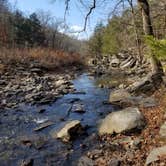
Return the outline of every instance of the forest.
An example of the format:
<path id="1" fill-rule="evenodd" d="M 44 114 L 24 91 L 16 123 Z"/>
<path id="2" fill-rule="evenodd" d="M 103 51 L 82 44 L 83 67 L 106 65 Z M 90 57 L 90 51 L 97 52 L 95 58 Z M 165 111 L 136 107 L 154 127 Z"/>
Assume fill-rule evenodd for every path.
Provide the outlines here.
<path id="1" fill-rule="evenodd" d="M 65 0 L 61 1 L 55 0 L 51 1 L 43 0 L 40 5 L 37 1 L 28 0 L 15 2 L 11 0 L 0 0 L 0 128 L 0 166 L 117 166 L 166 166 L 166 160 L 166 0 Z M 37 7 L 33 12 L 26 12 L 26 6 Z M 77 30 L 73 31 L 70 22 L 78 22 L 75 26 Z M 56 7 L 53 13 L 49 12 L 49 5 Z M 82 27 L 77 28 L 81 20 Z M 58 18 L 59 13 L 64 18 Z M 64 11 L 61 10 L 62 4 Z"/>

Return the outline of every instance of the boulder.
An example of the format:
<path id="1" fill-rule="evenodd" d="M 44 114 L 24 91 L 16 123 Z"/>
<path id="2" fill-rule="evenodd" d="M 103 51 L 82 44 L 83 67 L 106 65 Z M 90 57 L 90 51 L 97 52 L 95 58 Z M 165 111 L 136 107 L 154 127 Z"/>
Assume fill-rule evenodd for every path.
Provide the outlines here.
<path id="1" fill-rule="evenodd" d="M 143 126 L 145 126 L 145 121 L 143 116 L 139 110 L 140 109 L 136 108 L 129 107 L 120 111 L 114 112 L 113 112 L 106 116 L 105 119 L 103 119 L 99 125 L 98 129 L 99 135 L 106 134 L 120 133 L 128 131 L 132 129 L 142 129 Z"/>
<path id="2" fill-rule="evenodd" d="M 66 122 L 66 123 L 58 132 L 57 129 L 53 129 L 51 132 L 51 134 L 53 138 L 58 138 L 63 140 L 61 141 L 67 142 L 74 138 L 78 135 L 82 133 L 83 129 L 83 128 L 79 120 L 74 120 L 70 121 Z"/>
<path id="3" fill-rule="evenodd" d="M 160 158 L 161 157 L 166 155 L 166 146 L 162 146 L 164 147 L 159 147 L 152 150 L 148 156 L 146 160 L 146 164 L 144 165 L 148 165 L 151 164 L 151 163 L 159 160 Z"/>
<path id="4" fill-rule="evenodd" d="M 111 103 L 115 103 L 119 102 L 124 101 L 129 98 L 131 97 L 131 95 L 128 91 L 123 89 L 118 89 L 120 90 L 116 90 L 112 92 L 111 93 L 109 98 L 109 102 Z"/>

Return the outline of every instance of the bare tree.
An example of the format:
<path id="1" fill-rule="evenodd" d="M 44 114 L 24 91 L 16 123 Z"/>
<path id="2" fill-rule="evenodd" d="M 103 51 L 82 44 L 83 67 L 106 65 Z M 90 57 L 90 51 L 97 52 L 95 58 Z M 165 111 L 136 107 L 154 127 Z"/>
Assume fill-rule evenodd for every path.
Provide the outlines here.
<path id="1" fill-rule="evenodd" d="M 140 40 L 137 27 L 136 22 L 135 13 L 133 4 L 133 0 L 127 0 L 130 6 L 132 15 L 132 20 L 135 34 L 136 44 L 138 52 L 139 59 L 139 63 L 142 63 L 142 54 L 141 49 Z"/>

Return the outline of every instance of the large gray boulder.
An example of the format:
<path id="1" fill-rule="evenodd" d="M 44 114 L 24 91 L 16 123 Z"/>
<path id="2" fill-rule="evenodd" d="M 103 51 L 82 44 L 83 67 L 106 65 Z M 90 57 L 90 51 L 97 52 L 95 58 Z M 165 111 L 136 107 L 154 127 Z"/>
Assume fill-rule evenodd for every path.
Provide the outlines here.
<path id="1" fill-rule="evenodd" d="M 82 133 L 83 129 L 79 120 L 74 120 L 70 121 L 66 122 L 66 123 L 61 129 L 57 131 L 57 129 L 53 129 L 51 132 L 51 136 L 54 138 L 58 138 L 65 142 L 67 142 L 71 140 L 73 138 Z"/>
<path id="2" fill-rule="evenodd" d="M 162 146 L 164 147 L 159 147 L 152 150 L 148 156 L 146 160 L 146 164 L 144 165 L 148 165 L 154 162 L 159 160 L 160 158 L 161 157 L 166 155 L 166 146 Z"/>
<path id="3" fill-rule="evenodd" d="M 135 108 L 129 107 L 120 111 L 114 112 L 113 112 L 108 115 L 107 115 L 105 119 L 103 119 L 99 125 L 98 129 L 99 135 L 106 134 L 120 133 L 131 130 L 132 129 L 141 129 L 145 124 L 144 118 L 142 114 L 141 113 L 138 108 Z"/>

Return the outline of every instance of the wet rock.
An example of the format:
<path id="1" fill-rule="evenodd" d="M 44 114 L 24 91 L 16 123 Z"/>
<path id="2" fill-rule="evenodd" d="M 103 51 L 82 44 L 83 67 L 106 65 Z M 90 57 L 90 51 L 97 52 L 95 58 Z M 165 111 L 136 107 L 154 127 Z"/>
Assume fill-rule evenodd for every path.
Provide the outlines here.
<path id="1" fill-rule="evenodd" d="M 114 132 L 116 133 L 120 133 L 124 132 L 129 131 L 132 129 L 142 129 L 143 126 L 145 126 L 145 121 L 143 116 L 139 110 L 138 108 L 134 108 L 130 107 L 125 109 L 124 109 L 120 111 L 109 113 L 111 114 L 107 115 L 105 119 L 103 119 L 98 128 L 98 131 L 100 135 L 105 134 L 113 134 Z"/>
<path id="2" fill-rule="evenodd" d="M 125 90 L 124 89 L 120 89 L 118 90 L 114 90 L 116 91 L 111 92 L 109 99 L 110 104 L 111 103 L 115 103 L 123 101 L 127 101 L 125 100 L 131 97 L 131 94 Z"/>
<path id="3" fill-rule="evenodd" d="M 39 113 L 43 113 L 47 110 L 43 109 L 38 109 L 37 112 Z"/>
<path id="4" fill-rule="evenodd" d="M 70 94 L 80 94 L 85 95 L 87 93 L 83 91 L 75 91 Z"/>
<path id="5" fill-rule="evenodd" d="M 48 118 L 40 118 L 42 119 L 38 118 L 33 120 L 35 121 L 34 122 L 38 123 L 36 124 L 41 124 L 47 122 L 48 120 Z"/>
<path id="6" fill-rule="evenodd" d="M 34 160 L 32 159 L 24 159 L 23 161 L 22 159 L 20 166 L 33 166 Z"/>
<path id="7" fill-rule="evenodd" d="M 48 127 L 54 124 L 53 122 L 49 121 L 44 123 L 43 123 L 39 125 L 39 126 L 34 129 L 34 131 L 39 131 Z"/>
<path id="8" fill-rule="evenodd" d="M 80 134 L 82 133 L 83 129 L 82 125 L 81 125 L 80 121 L 76 120 L 72 120 L 74 121 L 70 121 L 66 122 L 66 123 L 58 132 L 56 128 L 54 131 L 54 129 L 52 130 L 50 134 L 51 134 L 53 138 L 58 138 L 63 140 L 61 141 L 67 142 L 74 138 Z"/>
<path id="9" fill-rule="evenodd" d="M 94 166 L 95 164 L 93 160 L 85 156 L 81 157 L 78 161 L 78 166 Z"/>
<path id="10" fill-rule="evenodd" d="M 69 104 L 70 102 L 71 104 L 77 102 L 81 100 L 80 98 L 73 98 L 69 100 Z"/>
<path id="11" fill-rule="evenodd" d="M 46 143 L 47 138 L 43 135 L 44 136 L 40 135 L 42 136 L 34 134 L 32 135 L 26 135 L 19 138 L 20 143 L 24 145 L 29 147 L 33 146 L 34 148 L 39 149 L 45 145 Z"/>
<path id="12" fill-rule="evenodd" d="M 85 113 L 86 112 L 83 105 L 81 104 L 74 104 L 72 108 L 73 113 L 74 112 L 81 113 Z"/>
<path id="13" fill-rule="evenodd" d="M 152 150 L 148 156 L 146 160 L 146 164 L 144 165 L 148 165 L 160 159 L 160 157 L 161 157 L 166 155 L 166 146 L 162 146 L 164 147 L 159 147 Z"/>

